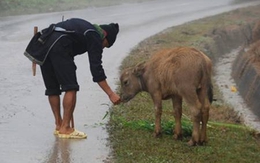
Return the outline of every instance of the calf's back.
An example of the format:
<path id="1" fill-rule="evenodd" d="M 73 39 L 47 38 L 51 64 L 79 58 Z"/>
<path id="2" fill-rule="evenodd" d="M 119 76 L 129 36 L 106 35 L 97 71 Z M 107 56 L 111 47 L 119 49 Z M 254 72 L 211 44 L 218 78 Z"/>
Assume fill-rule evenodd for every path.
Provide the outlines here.
<path id="1" fill-rule="evenodd" d="M 162 92 L 162 96 L 166 97 L 172 94 L 180 93 L 186 89 L 199 89 L 202 84 L 209 82 L 211 73 L 211 62 L 209 58 L 204 54 L 198 50 L 193 48 L 185 47 L 182 47 L 173 49 L 160 51 L 160 52 L 152 56 L 145 65 L 144 79 L 150 81 L 144 83 L 147 83 L 148 92 L 152 93 L 159 90 Z"/>

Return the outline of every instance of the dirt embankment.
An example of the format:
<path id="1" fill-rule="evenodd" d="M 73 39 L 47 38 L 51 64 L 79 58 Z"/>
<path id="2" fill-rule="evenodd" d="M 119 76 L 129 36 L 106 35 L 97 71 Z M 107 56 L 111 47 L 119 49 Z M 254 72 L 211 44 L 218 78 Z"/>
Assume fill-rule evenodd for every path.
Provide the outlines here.
<path id="1" fill-rule="evenodd" d="M 260 20 L 246 24 L 242 26 L 230 26 L 223 29 L 217 29 L 211 32 L 214 39 L 214 43 L 208 47 L 205 47 L 208 52 L 216 54 L 217 58 L 211 58 L 215 61 L 224 54 L 228 53 L 232 50 L 240 47 L 241 49 L 234 62 L 232 68 L 232 74 L 231 74 L 234 79 L 240 93 L 246 103 L 251 109 L 254 114 L 260 117 L 260 56 Z"/>

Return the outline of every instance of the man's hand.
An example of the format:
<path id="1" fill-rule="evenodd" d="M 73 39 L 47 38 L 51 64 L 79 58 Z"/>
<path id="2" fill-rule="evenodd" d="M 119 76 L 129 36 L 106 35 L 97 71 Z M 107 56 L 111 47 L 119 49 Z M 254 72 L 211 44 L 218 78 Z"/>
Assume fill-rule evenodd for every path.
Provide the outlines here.
<path id="1" fill-rule="evenodd" d="M 104 80 L 97 83 L 99 84 L 99 85 L 103 90 L 109 97 L 109 98 L 114 105 L 116 105 L 120 103 L 121 102 L 120 97 L 120 96 L 113 92 L 107 83 L 106 80 Z"/>
<path id="2" fill-rule="evenodd" d="M 114 105 L 120 104 L 121 100 L 120 101 L 120 96 L 113 92 L 114 93 L 109 94 L 109 97 L 111 101 Z"/>

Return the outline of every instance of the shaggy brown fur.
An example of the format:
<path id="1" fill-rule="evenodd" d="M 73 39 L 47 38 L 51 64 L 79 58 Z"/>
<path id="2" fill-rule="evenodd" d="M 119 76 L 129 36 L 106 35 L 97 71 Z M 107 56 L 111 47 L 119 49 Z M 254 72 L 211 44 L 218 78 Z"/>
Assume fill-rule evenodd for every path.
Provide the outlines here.
<path id="1" fill-rule="evenodd" d="M 202 144 L 207 141 L 206 128 L 209 116 L 209 109 L 213 94 L 211 81 L 212 65 L 211 60 L 204 54 L 198 50 L 188 47 L 174 48 L 176 49 L 163 50 L 153 56 L 145 63 L 139 64 L 133 68 L 129 68 L 123 71 L 120 78 L 121 84 L 121 98 L 123 102 L 129 101 L 131 99 L 139 92 L 144 91 L 148 92 L 151 96 L 154 102 L 156 119 L 155 126 L 155 136 L 157 137 L 161 135 L 162 100 L 171 99 L 173 104 L 175 121 L 176 121 L 176 126 L 174 130 L 174 138 L 178 139 L 182 138 L 181 124 L 182 108 L 182 99 L 186 101 L 192 112 L 193 130 L 191 139 L 188 144 L 191 145 Z M 200 129 L 200 122 L 202 122 L 202 125 Z"/>

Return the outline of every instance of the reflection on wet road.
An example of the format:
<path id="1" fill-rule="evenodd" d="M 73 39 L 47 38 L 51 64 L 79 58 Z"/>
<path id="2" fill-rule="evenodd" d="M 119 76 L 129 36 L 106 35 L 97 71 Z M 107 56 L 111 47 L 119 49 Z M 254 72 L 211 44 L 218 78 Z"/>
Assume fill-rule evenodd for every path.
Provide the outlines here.
<path id="1" fill-rule="evenodd" d="M 78 141 L 79 140 L 75 140 L 59 139 L 57 137 L 53 143 L 53 148 L 49 151 L 49 155 L 46 156 L 46 160 L 43 162 L 64 162 L 69 163 L 73 162 L 70 157 L 71 149 L 71 145 L 74 141 Z"/>

